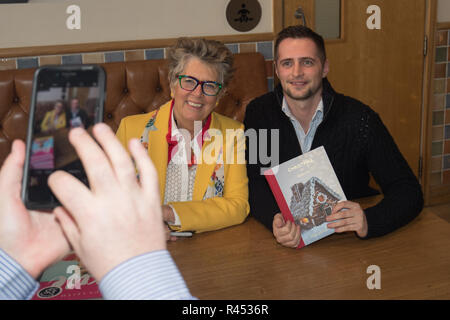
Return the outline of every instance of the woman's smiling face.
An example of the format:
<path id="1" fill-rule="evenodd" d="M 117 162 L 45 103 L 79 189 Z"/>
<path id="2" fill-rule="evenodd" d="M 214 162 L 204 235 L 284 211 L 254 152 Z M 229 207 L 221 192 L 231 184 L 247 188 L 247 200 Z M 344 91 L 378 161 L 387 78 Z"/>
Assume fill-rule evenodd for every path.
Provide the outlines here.
<path id="1" fill-rule="evenodd" d="M 214 109 L 218 100 L 218 96 L 211 96 L 205 95 L 202 91 L 202 86 L 199 84 L 192 92 L 181 88 L 178 78 L 177 81 L 172 84 L 171 88 L 173 93 L 173 97 L 175 101 L 173 111 L 178 127 L 188 129 L 194 126 L 193 125 L 194 121 L 204 121 Z M 181 74 L 195 78 L 201 81 L 211 81 L 220 82 L 218 72 L 211 66 L 197 58 L 192 57 L 186 64 L 185 68 Z"/>

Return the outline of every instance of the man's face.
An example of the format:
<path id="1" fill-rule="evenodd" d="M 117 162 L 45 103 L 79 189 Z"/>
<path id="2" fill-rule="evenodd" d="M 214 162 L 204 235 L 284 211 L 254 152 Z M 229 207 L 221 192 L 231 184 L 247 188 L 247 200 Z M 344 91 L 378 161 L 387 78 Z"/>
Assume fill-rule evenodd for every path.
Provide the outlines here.
<path id="1" fill-rule="evenodd" d="M 287 38 L 280 42 L 278 49 L 278 57 L 275 70 L 283 89 L 285 95 L 294 100 L 300 100 L 305 101 L 313 98 L 322 93 L 322 80 L 328 73 L 329 69 L 327 60 L 322 65 L 316 45 L 311 39 L 305 38 L 298 39 L 292 38 Z"/>
<path id="2" fill-rule="evenodd" d="M 55 112 L 57 115 L 61 114 L 61 113 L 63 110 L 63 104 L 59 102 L 57 102 L 54 107 L 55 111 Z"/>
<path id="3" fill-rule="evenodd" d="M 79 107 L 79 100 L 77 99 L 72 99 L 70 105 L 72 111 L 77 111 Z"/>

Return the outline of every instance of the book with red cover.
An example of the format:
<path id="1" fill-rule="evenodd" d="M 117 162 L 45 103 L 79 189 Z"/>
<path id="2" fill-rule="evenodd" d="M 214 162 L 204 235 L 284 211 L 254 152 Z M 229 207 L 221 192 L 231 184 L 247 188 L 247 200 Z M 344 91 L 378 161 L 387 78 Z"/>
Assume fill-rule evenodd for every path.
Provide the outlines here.
<path id="1" fill-rule="evenodd" d="M 54 169 L 54 136 L 48 136 L 44 137 L 34 138 L 31 149 L 31 155 L 30 164 L 32 169 Z"/>
<path id="2" fill-rule="evenodd" d="M 31 300 L 71 300 L 94 299 L 98 299 L 102 297 L 95 279 L 80 266 L 79 258 L 77 258 L 75 254 L 70 254 L 63 259 L 46 269 L 39 279 L 40 286 Z"/>
<path id="3" fill-rule="evenodd" d="M 301 236 L 301 240 L 298 249 L 303 247 L 334 233 L 334 230 L 327 227 L 326 217 L 331 214 L 333 207 L 340 201 L 347 200 L 336 175 L 323 146 L 321 146 L 309 152 L 292 159 L 265 171 L 264 174 L 274 195 L 278 205 L 285 220 L 290 220 L 300 226 Z"/>

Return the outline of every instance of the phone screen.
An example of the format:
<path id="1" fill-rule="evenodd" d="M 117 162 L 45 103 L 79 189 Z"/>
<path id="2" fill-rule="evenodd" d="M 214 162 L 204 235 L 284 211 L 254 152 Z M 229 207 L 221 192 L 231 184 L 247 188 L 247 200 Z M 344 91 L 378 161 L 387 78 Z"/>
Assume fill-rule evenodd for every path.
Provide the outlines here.
<path id="1" fill-rule="evenodd" d="M 103 70 L 97 66 L 69 67 L 60 66 L 38 69 L 35 75 L 33 87 L 33 92 L 27 141 L 27 154 L 25 168 L 23 198 L 26 206 L 30 209 L 50 209 L 60 204 L 48 186 L 47 181 L 50 174 L 57 170 L 63 170 L 73 175 L 87 185 L 88 183 L 82 164 L 68 139 L 68 133 L 72 128 L 81 127 L 90 132 L 95 123 L 102 121 L 103 115 L 104 88 L 105 83 Z"/>

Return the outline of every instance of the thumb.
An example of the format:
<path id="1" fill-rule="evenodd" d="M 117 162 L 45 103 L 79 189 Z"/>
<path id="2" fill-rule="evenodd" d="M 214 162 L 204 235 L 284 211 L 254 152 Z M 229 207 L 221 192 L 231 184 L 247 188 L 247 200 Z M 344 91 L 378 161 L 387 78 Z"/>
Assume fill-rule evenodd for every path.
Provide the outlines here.
<path id="1" fill-rule="evenodd" d="M 5 192 L 9 195 L 14 197 L 20 194 L 21 183 L 22 183 L 23 168 L 25 157 L 25 144 L 19 140 L 15 140 L 12 145 L 11 152 L 5 160 L 2 166 L 0 172 L 0 186 L 4 192 Z"/>
<path id="2" fill-rule="evenodd" d="M 273 223 L 274 227 L 280 228 L 284 226 L 285 225 L 285 221 L 282 215 L 282 214 L 279 213 L 274 216 L 274 220 Z"/>

